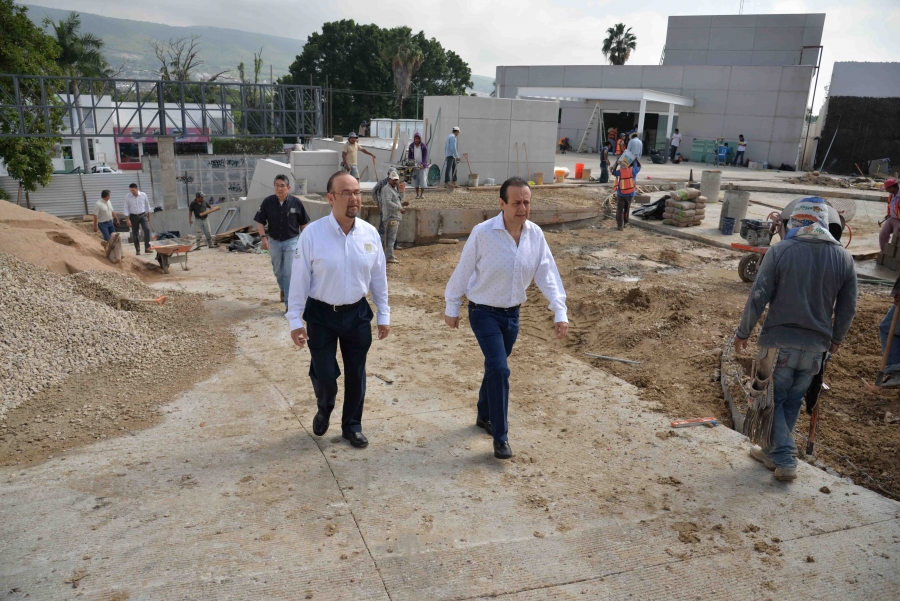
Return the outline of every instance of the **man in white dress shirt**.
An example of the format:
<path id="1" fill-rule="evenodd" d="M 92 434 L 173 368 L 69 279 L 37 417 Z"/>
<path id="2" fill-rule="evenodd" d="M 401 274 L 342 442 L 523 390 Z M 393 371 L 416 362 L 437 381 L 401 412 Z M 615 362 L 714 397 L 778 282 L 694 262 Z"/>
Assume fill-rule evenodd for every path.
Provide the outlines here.
<path id="1" fill-rule="evenodd" d="M 336 360 L 337 346 L 339 342 L 344 365 L 345 387 L 341 435 L 357 448 L 365 448 L 368 443 L 361 426 L 366 382 L 366 356 L 372 341 L 371 321 L 374 315 L 366 297 L 370 290 L 377 308 L 378 340 L 386 338 L 390 331 L 386 263 L 377 229 L 357 216 L 361 205 L 360 183 L 349 173 L 341 171 L 332 175 L 327 184 L 328 199 L 333 208 L 331 214 L 308 225 L 300 235 L 293 260 L 287 312 L 293 342 L 300 348 L 308 344 L 311 357 L 309 374 L 317 400 L 318 411 L 312 423 L 314 435 L 322 436 L 327 432 L 338 389 L 336 380 L 341 373 Z"/>
<path id="2" fill-rule="evenodd" d="M 129 194 L 126 195 L 124 206 L 124 212 L 127 226 L 131 228 L 132 238 L 136 251 L 137 256 L 141 254 L 140 247 L 139 232 L 143 230 L 145 253 L 151 253 L 150 243 L 151 235 L 149 225 L 152 211 L 146 194 L 138 190 L 137 184 L 133 183 L 129 187 Z"/>
<path id="3" fill-rule="evenodd" d="M 469 321 L 485 358 L 485 371 L 479 393 L 476 424 L 494 437 L 494 456 L 503 460 L 513 456 L 508 440 L 508 424 L 507 420 L 510 372 L 507 360 L 512 351 L 519 329 L 519 307 L 526 299 L 526 290 L 533 279 L 549 302 L 549 309 L 554 312 L 556 338 L 565 338 L 568 329 L 566 297 L 561 278 L 541 229 L 527 219 L 530 215 L 531 190 L 526 181 L 517 177 L 504 182 L 500 190 L 500 215 L 475 226 L 466 242 L 459 262 L 445 289 L 445 323 L 452 328 L 458 328 L 461 297 L 467 296 Z"/>

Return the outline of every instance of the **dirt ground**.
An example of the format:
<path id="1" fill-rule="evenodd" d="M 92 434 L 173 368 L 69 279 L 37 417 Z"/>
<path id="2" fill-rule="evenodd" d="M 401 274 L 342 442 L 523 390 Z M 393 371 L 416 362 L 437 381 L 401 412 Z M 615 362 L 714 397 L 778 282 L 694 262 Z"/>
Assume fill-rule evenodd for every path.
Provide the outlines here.
<path id="1" fill-rule="evenodd" d="M 642 361 L 640 366 L 595 359 L 595 366 L 640 387 L 643 399 L 658 402 L 658 409 L 673 419 L 714 416 L 730 427 L 731 422 L 718 379 L 720 351 L 739 320 L 750 286 L 739 281 L 736 269 L 740 254 L 632 228 L 620 233 L 606 221 L 595 229 L 546 233 L 568 294 L 570 334 L 563 342 L 551 337 L 551 316 L 539 291 L 532 285 L 521 316 L 522 332 L 543 339 L 547 346 L 582 358 L 585 352 Z M 874 394 L 865 389 L 862 378 L 872 381 L 881 363 L 877 327 L 889 304 L 885 290 L 862 286 L 857 316 L 845 343 L 829 364 L 825 380 L 832 388 L 822 396 L 816 452 L 810 461 L 829 468 L 883 494 L 900 498 L 900 465 L 895 461 L 900 448 L 900 423 L 886 424 L 885 414 L 900 415 L 900 399 L 896 393 Z M 390 267 L 389 279 L 404 281 L 429 294 L 425 297 L 392 296 L 392 304 L 409 303 L 440 316 L 443 311 L 443 290 L 461 251 L 460 245 L 435 245 L 399 251 L 400 265 Z M 808 419 L 804 412 L 796 430 L 808 434 Z"/>

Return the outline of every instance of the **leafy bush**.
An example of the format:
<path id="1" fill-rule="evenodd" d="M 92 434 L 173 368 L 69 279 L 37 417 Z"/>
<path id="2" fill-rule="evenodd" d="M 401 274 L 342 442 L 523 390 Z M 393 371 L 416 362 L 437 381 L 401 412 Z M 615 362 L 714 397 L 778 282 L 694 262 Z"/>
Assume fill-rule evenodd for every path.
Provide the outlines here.
<path id="1" fill-rule="evenodd" d="M 214 138 L 212 142 L 213 144 L 213 153 L 217 155 L 240 154 L 256 155 L 265 154 L 279 154 L 283 152 L 283 141 L 279 138 Z"/>

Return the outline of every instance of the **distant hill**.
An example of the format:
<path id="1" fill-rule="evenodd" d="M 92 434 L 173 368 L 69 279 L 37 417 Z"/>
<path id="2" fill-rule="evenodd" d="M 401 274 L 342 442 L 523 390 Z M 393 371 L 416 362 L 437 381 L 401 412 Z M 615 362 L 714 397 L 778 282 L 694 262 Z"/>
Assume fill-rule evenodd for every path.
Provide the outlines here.
<path id="1" fill-rule="evenodd" d="M 495 77 L 491 76 L 473 75 L 472 76 L 473 88 L 471 88 L 471 94 L 473 92 L 480 96 L 490 96 L 490 94 L 494 92 L 494 83 Z"/>
<path id="2" fill-rule="evenodd" d="M 82 32 L 92 33 L 102 38 L 105 44 L 104 54 L 111 65 L 118 66 L 125 61 L 127 67 L 121 76 L 152 79 L 158 71 L 158 64 L 148 43 L 152 39 L 164 41 L 173 38 L 188 37 L 192 34 L 201 34 L 200 56 L 204 63 L 200 69 L 207 74 L 212 74 L 225 70 L 231 70 L 233 78 L 237 79 L 237 64 L 242 61 L 252 70 L 253 53 L 263 47 L 264 68 L 261 77 L 268 81 L 270 63 L 276 79 L 286 74 L 289 66 L 303 49 L 305 41 L 264 34 L 253 33 L 232 29 L 195 26 L 181 27 L 108 17 L 77 11 L 81 15 Z M 24 4 L 28 9 L 28 17 L 40 27 L 45 16 L 55 21 L 65 18 L 71 11 Z"/>
<path id="3" fill-rule="evenodd" d="M 209 75 L 225 70 L 230 70 L 231 79 L 237 79 L 237 64 L 243 61 L 251 71 L 253 54 L 263 47 L 264 68 L 260 78 L 268 83 L 270 63 L 276 79 L 286 74 L 289 66 L 302 51 L 305 40 L 301 40 L 224 28 L 195 26 L 179 27 L 133 20 L 113 18 L 85 12 L 75 11 L 80 13 L 83 33 L 93 33 L 104 40 L 104 53 L 109 63 L 116 67 L 125 62 L 126 66 L 121 76 L 155 80 L 158 69 L 158 63 L 149 46 L 150 40 L 166 40 L 200 34 L 200 56 L 204 63 L 201 67 L 202 72 Z M 45 17 L 58 22 L 72 11 L 22 4 L 28 8 L 28 17 L 41 28 Z M 473 87 L 470 92 L 487 97 L 493 90 L 494 77 L 472 75 Z"/>

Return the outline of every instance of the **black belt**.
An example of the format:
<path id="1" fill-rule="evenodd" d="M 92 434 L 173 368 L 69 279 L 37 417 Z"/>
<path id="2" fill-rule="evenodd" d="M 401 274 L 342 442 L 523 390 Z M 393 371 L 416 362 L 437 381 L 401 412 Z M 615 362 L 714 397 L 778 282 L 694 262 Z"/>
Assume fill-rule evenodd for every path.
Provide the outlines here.
<path id="1" fill-rule="evenodd" d="M 357 309 L 361 303 L 365 302 L 365 297 L 362 298 L 354 303 L 343 305 L 334 305 L 323 302 L 309 296 L 308 301 L 310 305 L 317 305 L 325 309 L 340 313 L 348 312 Z"/>
<path id="2" fill-rule="evenodd" d="M 487 305 L 473 303 L 470 300 L 469 305 L 470 308 L 482 308 L 494 310 L 499 311 L 512 311 L 520 309 L 520 305 L 505 308 L 501 307 L 495 307 Z"/>

